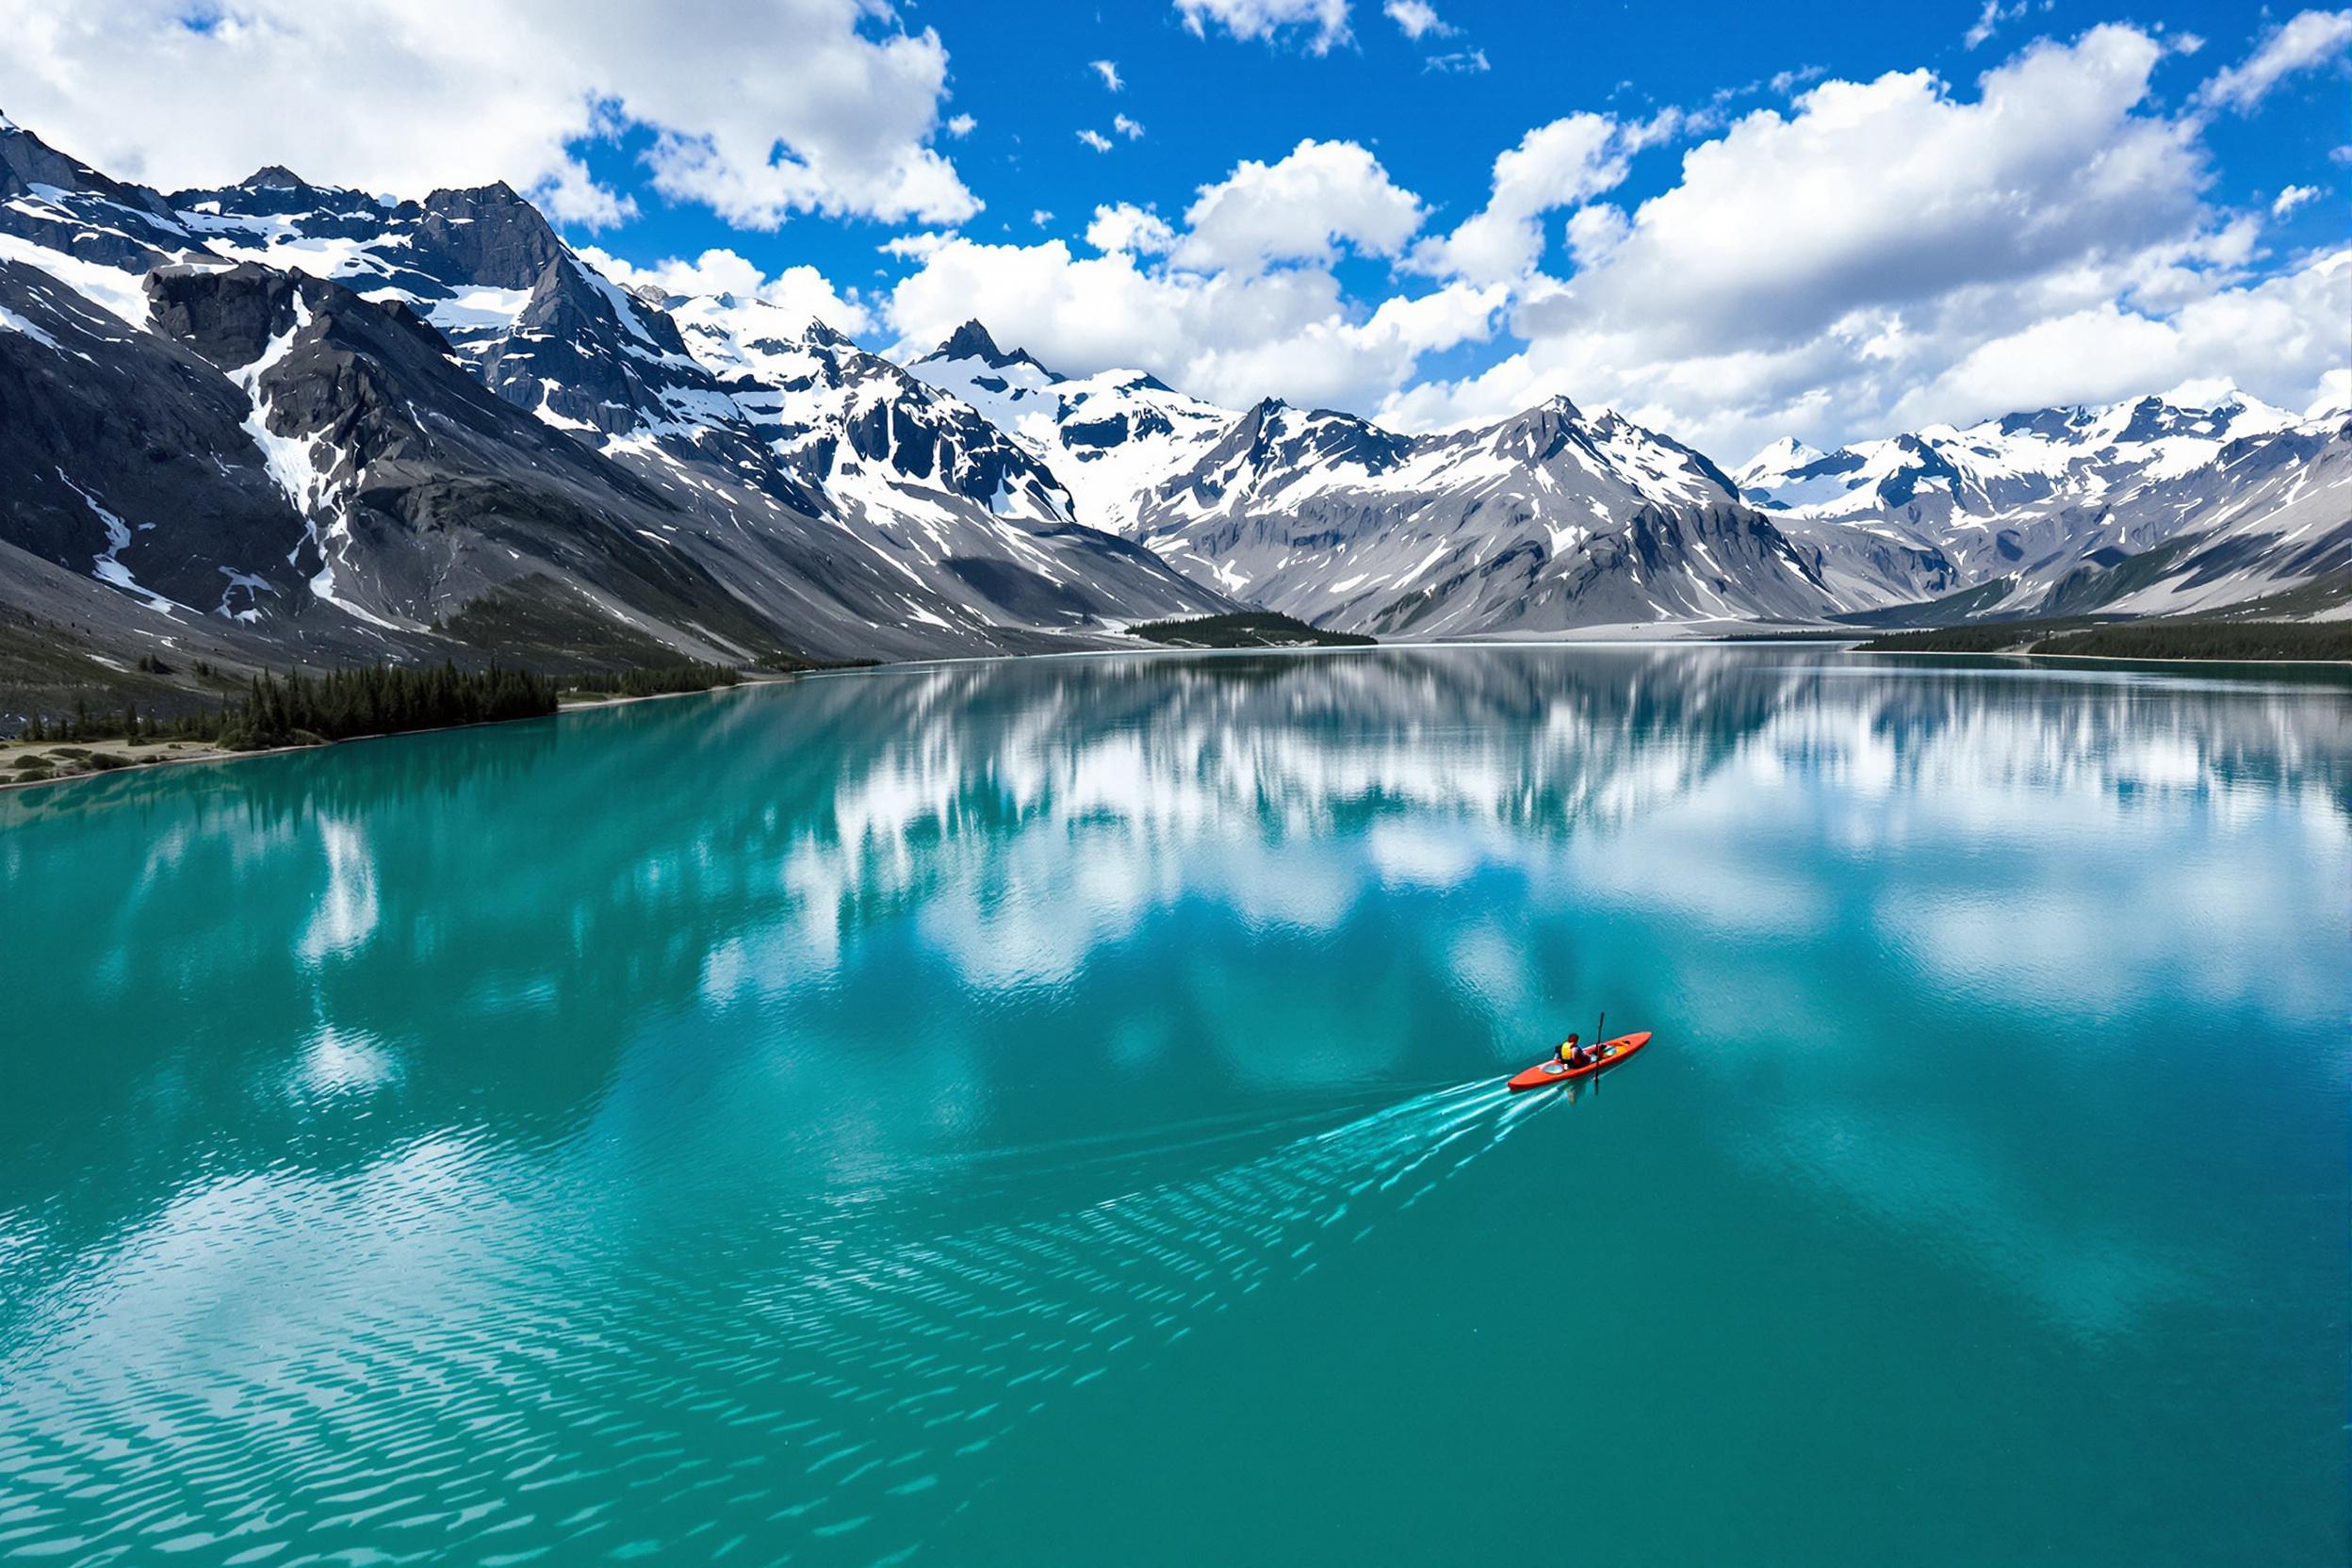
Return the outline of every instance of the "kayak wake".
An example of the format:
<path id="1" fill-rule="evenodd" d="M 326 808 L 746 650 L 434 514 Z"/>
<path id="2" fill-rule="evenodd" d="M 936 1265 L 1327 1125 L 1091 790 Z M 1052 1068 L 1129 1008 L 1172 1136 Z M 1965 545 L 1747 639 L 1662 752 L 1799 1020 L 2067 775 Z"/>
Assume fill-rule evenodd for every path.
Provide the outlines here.
<path id="1" fill-rule="evenodd" d="M 988 1449 L 1056 1396 L 1152 1356 L 1261 1289 L 1312 1274 L 1328 1248 L 1364 1242 L 1387 1217 L 1417 1203 L 1559 1097 L 1513 1097 L 1501 1084 L 1484 1078 L 1419 1094 L 1200 1177 L 1139 1187 L 1064 1214 L 870 1247 L 827 1237 L 808 1268 L 757 1282 L 741 1307 L 792 1353 L 757 1402 L 774 1414 L 750 1422 L 803 1455 L 811 1495 L 792 1501 L 821 1556 L 876 1557 L 864 1527 L 881 1516 L 905 1524 L 907 1497 L 939 1489 L 943 1471 Z"/>

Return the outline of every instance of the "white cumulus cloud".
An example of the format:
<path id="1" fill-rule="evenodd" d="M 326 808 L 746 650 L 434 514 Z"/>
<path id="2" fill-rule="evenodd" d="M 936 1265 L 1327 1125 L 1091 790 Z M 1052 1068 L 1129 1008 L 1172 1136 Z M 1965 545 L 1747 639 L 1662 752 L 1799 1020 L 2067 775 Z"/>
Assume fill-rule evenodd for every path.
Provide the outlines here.
<path id="1" fill-rule="evenodd" d="M 2281 189 L 2274 200 L 2271 209 L 2274 216 L 2284 219 L 2301 206 L 2317 198 L 2322 192 L 2316 186 L 2290 185 Z"/>
<path id="2" fill-rule="evenodd" d="M 1447 36 L 1456 30 L 1445 23 L 1428 0 L 1384 0 L 1383 12 L 1398 25 L 1408 38 L 1416 41 L 1428 35 Z"/>
<path id="3" fill-rule="evenodd" d="M 732 249 L 708 249 L 693 261 L 673 258 L 640 268 L 592 246 L 582 248 L 580 254 L 601 273 L 626 288 L 654 287 L 666 295 L 730 295 L 742 299 L 757 299 L 780 307 L 799 318 L 819 319 L 845 334 L 865 333 L 876 323 L 862 303 L 843 297 L 817 269 L 804 265 L 789 266 L 772 277 Z"/>
<path id="4" fill-rule="evenodd" d="M 1116 62 L 1109 59 L 1097 59 L 1089 62 L 1089 69 L 1096 73 L 1106 90 L 1115 93 L 1120 91 L 1124 85 Z"/>
<path id="5" fill-rule="evenodd" d="M 1125 203 L 1096 207 L 1086 233 L 1086 242 L 1102 253 L 1129 252 L 1140 254 L 1163 254 L 1174 247 L 1176 237 L 1170 226 L 1153 211 Z"/>
<path id="6" fill-rule="evenodd" d="M 1307 139 L 1273 165 L 1245 159 L 1225 180 L 1203 188 L 1184 217 L 1188 231 L 1175 259 L 1196 270 L 1228 269 L 1249 272 L 1281 261 L 1330 262 L 1342 243 L 1374 255 L 1396 255 L 1420 227 L 1424 209 L 1416 195 L 1395 185 L 1372 153 L 1355 142 Z"/>
<path id="7" fill-rule="evenodd" d="M 1974 50 L 1988 41 L 2002 23 L 2021 17 L 2027 9 L 2026 0 L 2015 0 L 2014 4 L 2004 6 L 1998 0 L 1985 0 L 1978 19 L 1965 34 L 1964 42 L 1968 49 Z"/>
<path id="8" fill-rule="evenodd" d="M 1614 122 L 1605 116 L 1579 112 L 1529 131 L 1517 145 L 1497 156 L 1493 167 L 1492 193 L 1486 206 L 1446 237 L 1425 239 L 1414 251 L 1412 264 L 1415 270 L 1484 282 L 1506 281 L 1533 271 L 1545 247 L 1541 217 L 1551 210 L 1574 206 L 1621 183 L 1626 175 L 1626 141 Z"/>
<path id="9" fill-rule="evenodd" d="M 2344 322 L 2352 319 L 2352 252 L 2339 252 L 2257 285 L 2215 291 L 2167 315 L 2145 313 L 2110 302 L 2041 320 L 1974 347 L 1957 363 L 1896 405 L 1924 418 L 1948 408 L 1977 416 L 2050 404 L 2113 401 L 2196 380 L 2233 384 L 2258 377 L 2257 393 L 2296 406 L 2312 398 L 2344 361 Z"/>
<path id="10" fill-rule="evenodd" d="M 1106 153 L 1111 150 L 1113 143 L 1100 132 L 1090 128 L 1082 128 L 1075 133 L 1078 140 L 1097 153 Z"/>
<path id="11" fill-rule="evenodd" d="M 1984 75 L 1971 98 L 1925 71 L 1888 74 L 1870 82 L 1821 81 L 1783 111 L 1759 108 L 1685 154 L 1679 182 L 1628 212 L 1588 206 L 1570 220 L 1571 274 L 1524 279 L 1514 290 L 1510 327 L 1527 347 L 1476 376 L 1399 390 L 1385 410 L 1401 422 L 1432 425 L 1502 416 L 1557 391 L 1616 407 L 1709 449 L 1743 452 L 1785 433 L 1819 443 L 2226 373 L 2270 400 L 2297 405 L 2341 353 L 2343 273 L 2325 263 L 2258 282 L 2255 220 L 2208 205 L 2209 166 L 2196 118 L 2170 119 L 2149 104 L 2149 77 L 2168 45 L 2137 28 L 2105 25 L 2069 43 L 2038 42 Z"/>
<path id="12" fill-rule="evenodd" d="M 167 188 L 223 183 L 276 162 L 317 181 L 403 193 L 504 179 L 531 192 L 565 221 L 609 221 L 628 212 L 628 197 L 595 179 L 580 155 L 583 142 L 627 131 L 649 132 L 651 180 L 666 197 L 706 205 L 734 224 L 769 229 L 799 211 L 953 223 L 979 207 L 952 165 L 934 146 L 948 53 L 934 31 L 908 31 L 861 0 L 710 0 L 686 28 L 660 9 L 619 0 L 528 0 L 492 7 L 466 0 L 257 0 L 192 8 L 182 0 L 11 0 L 0 58 L 0 102 L 47 138 L 114 173 Z M 713 90 L 710 39 L 726 39 L 727 90 Z"/>
<path id="13" fill-rule="evenodd" d="M 1454 51 L 1429 57 L 1424 61 L 1424 73 L 1464 74 L 1484 74 L 1492 68 L 1483 48 L 1474 48 L 1469 50 Z"/>
<path id="14" fill-rule="evenodd" d="M 1306 48 L 1319 55 L 1348 40 L 1348 0 L 1175 0 L 1176 8 L 1192 33 L 1202 37 L 1212 24 L 1236 39 L 1270 41 L 1287 35 L 1303 34 Z"/>
<path id="15" fill-rule="evenodd" d="M 923 261 L 959 236 L 953 230 L 930 230 L 893 236 L 880 243 L 877 248 L 883 253 L 905 260 Z"/>
<path id="16" fill-rule="evenodd" d="M 988 244 L 950 236 L 890 292 L 887 318 L 902 351 L 920 350 L 971 316 L 984 319 L 1003 342 L 1020 344 L 1068 373 L 1139 368 L 1197 395 L 1239 405 L 1271 395 L 1306 404 L 1367 409 L 1412 377 L 1425 356 L 1492 336 L 1511 296 L 1509 285 L 1453 278 L 1415 294 L 1395 289 L 1377 302 L 1348 299 L 1331 270 L 1344 254 L 1398 257 L 1424 218 L 1419 198 L 1396 185 L 1371 153 L 1356 143 L 1304 141 L 1273 164 L 1246 160 L 1200 191 L 1179 223 L 1131 202 L 1096 206 L 1085 236 L 1095 255 L 1076 254 L 1065 241 Z"/>
<path id="17" fill-rule="evenodd" d="M 2218 72 L 2199 90 L 2198 100 L 2209 106 L 2230 108 L 2242 113 L 2251 111 L 2282 79 L 2299 72 L 2332 61 L 2341 64 L 2352 41 L 2352 10 L 2325 11 L 2306 10 L 2271 31 L 2250 56 L 2238 65 Z"/>
<path id="18" fill-rule="evenodd" d="M 1088 232 L 1101 255 L 1078 256 L 1060 239 L 1031 245 L 988 245 L 958 237 L 942 246 L 890 296 L 889 317 L 902 350 L 927 347 L 969 317 L 985 320 L 1002 343 L 1021 345 L 1066 374 L 1114 368 L 1141 368 L 1199 396 L 1240 406 L 1270 394 L 1306 404 L 1366 409 L 1411 376 L 1422 357 L 1491 334 L 1508 291 L 1455 283 L 1417 298 L 1395 297 L 1368 313 L 1350 307 L 1331 272 L 1317 266 L 1206 274 L 1139 255 L 1165 237 L 1153 234 L 1129 249 L 1114 243 L 1141 227 L 1133 210 L 1106 209 Z"/>

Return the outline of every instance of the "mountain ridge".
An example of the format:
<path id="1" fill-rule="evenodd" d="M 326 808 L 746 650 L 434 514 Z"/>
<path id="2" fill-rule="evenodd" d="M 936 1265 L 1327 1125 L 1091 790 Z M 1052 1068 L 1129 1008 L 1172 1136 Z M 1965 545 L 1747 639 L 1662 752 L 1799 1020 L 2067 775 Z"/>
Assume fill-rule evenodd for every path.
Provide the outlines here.
<path id="1" fill-rule="evenodd" d="M 2296 416 L 2230 387 L 2197 401 L 2154 393 L 2109 403 L 2012 412 L 1965 427 L 1936 426 L 1821 453 L 1787 441 L 1773 443 L 1738 470 L 1742 494 L 1802 536 L 1858 529 L 1910 545 L 1936 544 L 1956 568 L 1943 588 L 2008 585 L 1980 601 L 1978 614 L 2017 617 L 2054 613 L 2082 603 L 2082 586 L 2134 560 L 2130 576 L 2151 584 L 2161 573 L 2148 559 L 2192 538 L 2233 556 L 2237 598 L 2215 595 L 2207 565 L 2165 594 L 2132 593 L 2113 599 L 2151 613 L 2208 611 L 2312 586 L 2316 610 L 2352 600 L 2352 584 L 2333 580 L 2352 545 L 2352 493 L 2343 493 L 2346 416 L 2315 411 Z M 2295 517 L 2295 528 L 2334 543 L 2329 548 L 2299 547 L 2271 524 L 2298 475 L 2319 481 Z"/>
<path id="2" fill-rule="evenodd" d="M 1423 434 L 1274 399 L 1225 409 L 1132 368 L 1068 377 L 972 318 L 905 364 L 766 300 L 622 287 L 573 251 L 532 204 L 503 182 L 402 200 L 313 185 L 278 164 L 225 187 L 164 193 L 112 179 L 0 117 L 0 402 L 22 413 L 0 429 L 0 550 L 28 553 L 144 608 L 120 634 L 125 653 L 155 645 L 155 615 L 295 658 L 767 659 L 1022 651 L 1119 644 L 1127 625 L 1260 607 L 1341 631 L 1433 638 L 1822 626 L 1883 614 L 2223 613 L 2255 602 L 2327 615 L 2352 602 L 2352 424 L 2291 416 L 2231 392 L 2195 405 L 2157 396 L 1907 432 L 1823 452 L 1785 438 L 1732 471 L 1668 434 L 1560 395 L 1487 425 Z"/>
<path id="3" fill-rule="evenodd" d="M 1125 622 L 1234 608 L 1127 542 L 1073 525 L 1051 480 L 988 422 L 843 339 L 833 341 L 835 416 L 784 427 L 746 394 L 778 392 L 751 376 L 731 386 L 694 355 L 668 312 L 596 273 L 508 186 L 435 192 L 419 204 L 310 186 L 283 167 L 172 204 L 155 191 L 118 184 L 15 128 L 0 133 L 0 175 L 17 199 L 0 208 L 0 400 L 77 411 L 41 450 L 0 443 L 0 543 L 140 592 L 185 613 L 235 615 L 294 657 L 494 654 L 522 595 L 531 626 L 566 625 L 581 657 L 610 645 L 726 661 L 1025 650 L 1108 640 Z M 270 355 L 245 332 L 235 351 L 201 351 L 225 322 L 155 311 L 151 282 L 182 291 L 217 273 L 245 295 L 275 289 L 367 341 L 291 429 L 280 428 L 306 323 Z M 387 407 L 416 413 L 402 450 L 422 450 L 451 429 L 498 423 L 492 446 L 401 491 L 405 525 L 345 516 L 372 461 L 348 439 Z M 137 405 L 137 424 L 177 431 L 171 492 L 139 493 L 137 514 L 109 504 L 144 444 L 120 416 Z M 467 570 L 524 496 L 570 518 L 574 530 L 501 542 L 516 570 Z M 188 600 L 211 572 L 239 592 Z M 881 385 L 880 405 L 860 407 L 850 382 Z M 327 538 L 337 567 L 314 555 Z"/>

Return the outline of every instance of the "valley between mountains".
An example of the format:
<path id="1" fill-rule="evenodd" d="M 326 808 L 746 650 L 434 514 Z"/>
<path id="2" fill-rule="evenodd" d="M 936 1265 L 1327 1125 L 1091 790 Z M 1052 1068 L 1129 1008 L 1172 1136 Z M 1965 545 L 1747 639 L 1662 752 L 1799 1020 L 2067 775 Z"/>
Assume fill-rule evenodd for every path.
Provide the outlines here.
<path id="1" fill-rule="evenodd" d="M 1485 428 L 1407 433 L 1338 410 L 1208 404 L 1139 371 L 1064 375 L 974 323 L 905 364 L 762 300 L 624 290 L 578 255 L 532 204 L 503 185 L 392 201 L 267 169 L 232 188 L 165 192 L 118 181 L 0 119 L 0 674 L 21 687 L 169 658 L 251 667 L 449 660 L 575 670 L 695 660 L 747 666 L 1132 645 L 1135 626 L 1266 609 L 1334 632 L 1407 640 L 1568 635 L 1686 635 L 2102 617 L 2335 619 L 2352 615 L 2352 410 L 2280 411 L 2228 390 L 2018 413 L 1966 428 L 1934 427 L 1824 452 L 1782 441 L 1733 469 L 1659 432 L 1560 396 Z"/>

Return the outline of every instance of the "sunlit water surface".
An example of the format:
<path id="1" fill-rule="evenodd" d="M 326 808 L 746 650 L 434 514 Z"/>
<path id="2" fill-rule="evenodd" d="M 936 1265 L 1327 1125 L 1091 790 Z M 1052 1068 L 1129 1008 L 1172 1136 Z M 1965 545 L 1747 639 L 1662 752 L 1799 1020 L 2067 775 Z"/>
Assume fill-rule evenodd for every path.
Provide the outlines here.
<path id="1" fill-rule="evenodd" d="M 2341 684 L 1905 662 L 1790 649 L 1474 649 L 1294 656 L 1102 658 L 907 669 L 30 792 L 0 799 L 0 1557 L 120 1562 L 1106 1562 L 2329 1563 L 2346 1551 L 2347 1018 L 2352 1001 L 2352 705 Z M 1497 1081 L 1600 1009 L 1658 1043 L 1588 1093 L 1508 1097 Z"/>

